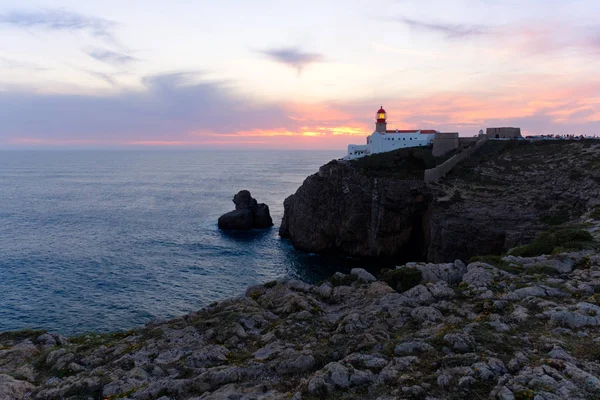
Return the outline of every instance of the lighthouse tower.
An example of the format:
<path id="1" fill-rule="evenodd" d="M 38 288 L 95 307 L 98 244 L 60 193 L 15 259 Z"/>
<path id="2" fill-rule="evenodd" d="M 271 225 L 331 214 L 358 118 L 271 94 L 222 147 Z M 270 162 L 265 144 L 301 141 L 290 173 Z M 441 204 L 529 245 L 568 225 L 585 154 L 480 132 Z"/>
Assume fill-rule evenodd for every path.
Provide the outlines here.
<path id="1" fill-rule="evenodd" d="M 381 108 L 377 111 L 376 118 L 376 132 L 383 133 L 385 134 L 387 129 L 386 115 L 386 111 L 382 108 L 384 107 L 382 105 Z"/>

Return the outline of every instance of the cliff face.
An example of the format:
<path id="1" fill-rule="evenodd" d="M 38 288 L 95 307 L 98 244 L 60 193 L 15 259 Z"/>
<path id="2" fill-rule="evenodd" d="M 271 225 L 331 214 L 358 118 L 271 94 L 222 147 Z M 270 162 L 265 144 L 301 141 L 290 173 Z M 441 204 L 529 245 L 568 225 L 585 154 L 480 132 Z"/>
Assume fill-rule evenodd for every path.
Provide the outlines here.
<path id="1" fill-rule="evenodd" d="M 308 177 L 295 194 L 287 198 L 284 203 L 285 212 L 280 231 L 281 237 L 289 237 L 297 249 L 313 252 L 322 252 L 335 251 L 354 256 L 397 258 L 408 254 L 418 259 L 424 258 L 426 251 L 425 224 L 433 197 L 430 189 L 421 181 L 410 179 L 399 179 L 369 176 L 348 162 L 334 161 L 320 168 L 318 173 Z"/>
<path id="2" fill-rule="evenodd" d="M 437 262 L 465 259 L 482 254 L 497 254 L 529 241 L 539 232 L 553 225 L 577 221 L 582 213 L 600 202 L 600 141 L 535 143 L 512 141 L 490 141 L 457 167 L 445 178 L 434 184 L 427 184 L 422 181 L 422 173 L 432 161 L 389 163 L 389 159 L 372 156 L 359 162 L 334 161 L 322 167 L 318 173 L 308 178 L 295 194 L 286 199 L 280 235 L 290 239 L 297 249 L 312 252 L 332 251 L 354 256 L 396 258 L 401 261 L 411 259 Z"/>

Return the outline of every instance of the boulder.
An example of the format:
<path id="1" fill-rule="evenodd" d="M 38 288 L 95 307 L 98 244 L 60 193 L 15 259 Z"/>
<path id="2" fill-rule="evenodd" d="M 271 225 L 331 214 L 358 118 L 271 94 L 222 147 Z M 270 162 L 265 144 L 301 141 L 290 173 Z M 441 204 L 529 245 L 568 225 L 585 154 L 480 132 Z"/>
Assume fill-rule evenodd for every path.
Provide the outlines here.
<path id="1" fill-rule="evenodd" d="M 254 228 L 268 228 L 274 225 L 271 217 L 268 205 L 261 203 L 262 204 L 257 204 L 253 210 L 253 222 Z"/>
<path id="2" fill-rule="evenodd" d="M 218 221 L 218 228 L 224 230 L 249 230 L 255 228 L 263 229 L 273 226 L 273 222 L 270 214 L 268 205 L 261 203 L 259 204 L 256 199 L 252 198 L 250 192 L 246 190 L 242 190 L 235 195 L 233 199 L 235 206 L 235 210 L 227 213 L 221 216 Z"/>
<path id="3" fill-rule="evenodd" d="M 244 209 L 242 210 L 235 210 L 227 213 L 221 216 L 218 221 L 218 225 L 220 229 L 227 230 L 248 230 L 253 228 L 253 217 L 252 212 L 248 209 Z"/>

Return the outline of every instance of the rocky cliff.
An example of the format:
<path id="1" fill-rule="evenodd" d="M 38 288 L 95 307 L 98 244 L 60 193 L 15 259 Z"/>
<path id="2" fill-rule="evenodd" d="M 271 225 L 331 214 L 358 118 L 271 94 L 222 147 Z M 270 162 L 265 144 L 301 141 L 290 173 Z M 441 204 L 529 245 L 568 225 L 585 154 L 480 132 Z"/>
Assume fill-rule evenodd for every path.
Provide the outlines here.
<path id="1" fill-rule="evenodd" d="M 482 262 L 437 264 L 412 263 L 387 272 L 386 276 L 418 276 L 411 288 L 399 294 L 393 280 L 380 281 L 360 268 L 347 275 L 337 274 L 328 281 L 315 286 L 296 281 L 276 281 L 249 288 L 245 296 L 216 303 L 195 313 L 128 332 L 67 338 L 58 335 L 32 331 L 0 333 L 0 399 L 59 399 L 259 400 L 374 399 L 508 399 L 583 400 L 600 398 L 600 255 L 592 250 L 526 258 L 510 256 L 493 260 L 494 265 Z"/>
<path id="2" fill-rule="evenodd" d="M 423 183 L 423 171 L 436 162 L 419 154 L 416 161 L 413 149 L 404 149 L 390 154 L 374 155 L 358 161 L 334 161 L 322 167 L 318 173 L 306 179 L 296 193 L 285 200 L 285 211 L 280 230 L 281 236 L 289 238 L 298 249 L 313 252 L 331 251 L 354 256 L 371 257 L 391 257 L 401 260 L 425 260 L 440 262 L 482 254 L 499 254 L 514 246 L 529 241 L 539 232 L 553 225 L 577 220 L 581 214 L 600 202 L 600 141 L 568 142 L 489 141 L 437 183 L 427 184 Z"/>
<path id="3" fill-rule="evenodd" d="M 280 236 L 289 237 L 298 249 L 313 252 L 341 251 L 346 254 L 357 256 L 385 257 L 421 259 L 427 250 L 424 246 L 423 236 L 425 232 L 427 215 L 433 197 L 432 192 L 423 182 L 415 179 L 395 179 L 391 177 L 370 177 L 348 162 L 334 161 L 320 168 L 318 173 L 307 178 L 296 194 L 286 199 L 284 203 L 285 212 L 280 231 Z"/>

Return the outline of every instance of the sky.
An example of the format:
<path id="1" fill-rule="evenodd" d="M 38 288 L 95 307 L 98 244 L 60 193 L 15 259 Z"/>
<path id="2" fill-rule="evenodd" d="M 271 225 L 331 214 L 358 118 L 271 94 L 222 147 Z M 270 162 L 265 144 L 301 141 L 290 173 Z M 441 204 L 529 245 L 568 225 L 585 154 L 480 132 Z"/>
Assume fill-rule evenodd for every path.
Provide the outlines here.
<path id="1" fill-rule="evenodd" d="M 0 148 L 93 148 L 116 147 L 343 149 L 350 143 L 362 144 L 374 128 L 375 112 L 383 105 L 388 114 L 388 129 L 436 129 L 471 136 L 490 126 L 519 126 L 525 134 L 600 134 L 600 18 L 600 0 L 401 0 L 239 1 L 76 0 L 0 0 Z"/>

